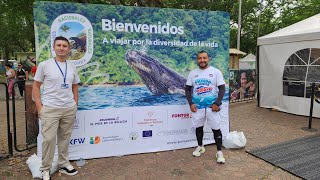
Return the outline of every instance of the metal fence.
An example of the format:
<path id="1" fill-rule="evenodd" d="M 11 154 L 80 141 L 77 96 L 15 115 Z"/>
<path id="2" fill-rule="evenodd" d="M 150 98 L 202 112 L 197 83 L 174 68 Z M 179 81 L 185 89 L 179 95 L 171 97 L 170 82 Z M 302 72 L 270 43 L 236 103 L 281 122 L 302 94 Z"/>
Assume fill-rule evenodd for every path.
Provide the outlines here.
<path id="1" fill-rule="evenodd" d="M 0 150 L 0 160 L 13 155 L 12 142 L 12 136 L 10 126 L 10 117 L 9 100 L 8 87 L 6 83 L 0 83 L 2 85 L 1 88 L 2 89 L 1 93 L 2 97 L 1 106 L 0 127 L 1 132 L 0 137 L 0 143 L 1 141 Z"/>
<path id="2" fill-rule="evenodd" d="M 0 118 L 0 160 L 14 155 L 14 152 L 22 152 L 30 149 L 36 147 L 35 141 L 32 143 L 28 142 L 27 128 L 28 126 L 27 119 L 29 112 L 26 111 L 27 108 L 26 103 L 26 98 L 24 95 L 23 99 L 19 94 L 17 84 L 20 81 L 17 81 L 12 88 L 13 95 L 9 98 L 8 85 L 5 83 L 1 83 L 0 94 L 0 105 L 1 103 Z M 23 92 L 26 94 L 26 91 Z"/>

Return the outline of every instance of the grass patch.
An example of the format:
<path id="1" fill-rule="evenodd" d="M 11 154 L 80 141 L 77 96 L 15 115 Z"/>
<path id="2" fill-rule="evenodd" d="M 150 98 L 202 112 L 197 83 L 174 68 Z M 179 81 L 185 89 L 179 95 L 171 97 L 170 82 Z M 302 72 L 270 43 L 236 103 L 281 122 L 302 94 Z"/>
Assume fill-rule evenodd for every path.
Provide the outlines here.
<path id="1" fill-rule="evenodd" d="M 11 172 L 3 172 L 2 174 L 4 175 L 2 176 L 9 177 L 13 176 L 13 173 Z"/>
<path id="2" fill-rule="evenodd" d="M 6 83 L 6 77 L 2 75 L 0 75 L 0 82 L 2 83 Z"/>

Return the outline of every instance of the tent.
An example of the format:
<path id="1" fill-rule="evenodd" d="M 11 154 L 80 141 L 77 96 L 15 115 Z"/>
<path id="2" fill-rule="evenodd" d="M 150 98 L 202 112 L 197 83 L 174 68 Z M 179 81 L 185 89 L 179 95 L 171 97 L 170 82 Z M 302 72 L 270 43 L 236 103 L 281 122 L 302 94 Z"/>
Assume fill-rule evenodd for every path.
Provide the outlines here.
<path id="1" fill-rule="evenodd" d="M 310 83 L 314 82 L 319 83 L 320 81 L 320 14 L 319 14 L 262 37 L 258 38 L 258 60 L 259 86 L 259 107 L 273 108 L 281 111 L 295 114 L 309 116 L 311 100 L 310 101 L 311 88 Z M 313 117 L 320 117 L 320 104 L 314 102 Z"/>
<path id="2" fill-rule="evenodd" d="M 241 59 L 240 58 L 239 65 L 239 69 L 255 69 L 256 67 L 255 68 L 256 64 L 256 56 L 250 53 L 251 54 L 249 54 L 245 57 Z"/>
<path id="3" fill-rule="evenodd" d="M 240 56 L 245 55 L 246 55 L 246 53 L 239 50 L 238 49 L 230 48 L 229 51 L 229 68 L 232 69 L 239 69 L 239 62 Z"/>

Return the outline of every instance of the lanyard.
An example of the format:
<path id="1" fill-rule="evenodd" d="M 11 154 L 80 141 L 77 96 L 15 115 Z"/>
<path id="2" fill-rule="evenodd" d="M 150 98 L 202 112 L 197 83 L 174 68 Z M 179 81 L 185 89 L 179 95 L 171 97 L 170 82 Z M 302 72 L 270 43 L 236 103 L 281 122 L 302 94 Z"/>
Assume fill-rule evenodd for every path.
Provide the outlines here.
<path id="1" fill-rule="evenodd" d="M 59 69 L 64 79 L 64 84 L 66 84 L 67 70 L 67 62 L 65 62 L 66 64 L 65 73 L 62 72 L 62 70 L 57 62 L 55 58 L 54 57 L 55 62 Z"/>

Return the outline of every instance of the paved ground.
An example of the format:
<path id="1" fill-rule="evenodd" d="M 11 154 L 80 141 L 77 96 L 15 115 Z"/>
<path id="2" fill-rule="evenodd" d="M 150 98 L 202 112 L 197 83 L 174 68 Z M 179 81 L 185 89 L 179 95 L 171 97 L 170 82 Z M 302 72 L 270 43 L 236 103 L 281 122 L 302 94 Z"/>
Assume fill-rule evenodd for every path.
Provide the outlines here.
<path id="1" fill-rule="evenodd" d="M 256 101 L 247 102 L 232 104 L 230 106 L 230 114 L 231 130 L 243 131 L 247 139 L 247 145 L 244 149 L 236 150 L 230 150 L 224 149 L 224 153 L 226 158 L 226 164 L 222 165 L 217 164 L 214 160 L 214 155 L 216 151 L 216 146 L 212 145 L 206 146 L 206 153 L 199 157 L 192 157 L 193 148 L 171 151 L 152 153 L 131 155 L 119 157 L 113 157 L 87 160 L 85 166 L 79 168 L 79 174 L 74 177 L 68 177 L 55 172 L 52 179 L 93 179 L 136 180 L 159 179 L 163 180 L 170 179 L 190 179 L 194 180 L 205 179 L 293 179 L 299 179 L 291 174 L 244 152 L 248 150 L 294 139 L 315 134 L 314 132 L 301 131 L 301 127 L 306 127 L 308 123 L 308 117 L 298 116 L 293 115 L 257 107 Z M 21 153 L 15 153 L 15 157 L 0 161 L 0 179 L 33 179 L 25 163 L 27 157 L 36 151 L 36 148 L 29 152 Z M 320 123 L 319 119 L 313 119 L 313 127 L 320 131 Z M 3 114 L 1 113 L 0 120 L 3 125 Z M 2 135 L 3 129 L 1 129 L 1 138 L 6 137 Z M 1 107 L 4 107 L 2 102 Z"/>

